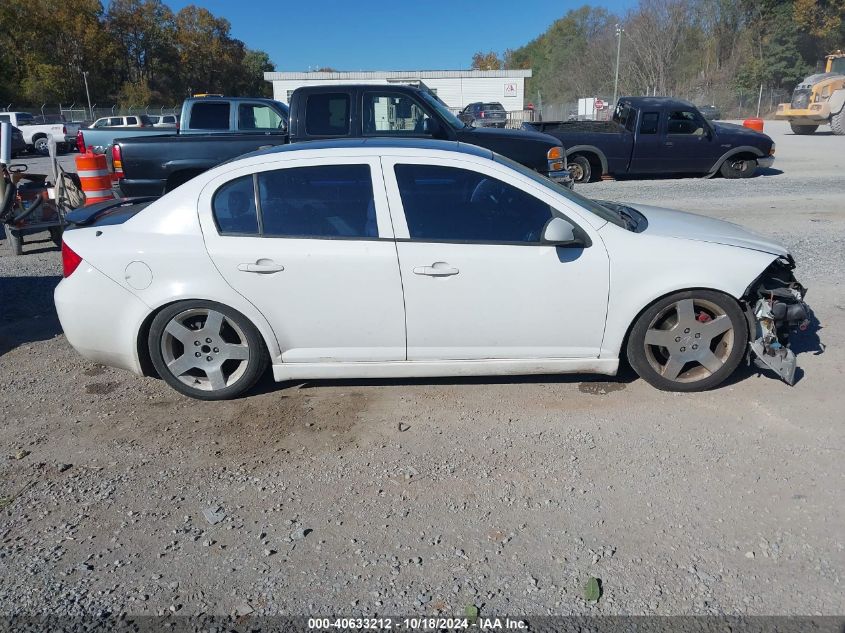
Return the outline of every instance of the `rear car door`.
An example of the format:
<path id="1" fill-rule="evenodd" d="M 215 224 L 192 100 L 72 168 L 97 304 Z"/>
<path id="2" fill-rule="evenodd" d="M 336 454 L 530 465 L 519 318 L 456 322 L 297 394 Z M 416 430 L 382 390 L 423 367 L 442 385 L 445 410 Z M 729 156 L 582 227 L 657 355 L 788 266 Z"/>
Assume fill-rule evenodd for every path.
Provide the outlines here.
<path id="1" fill-rule="evenodd" d="M 541 232 L 552 216 L 563 214 L 551 206 L 550 199 L 505 168 L 451 159 L 382 157 L 391 206 L 406 306 L 408 360 L 550 359 L 598 358 L 607 310 L 609 260 L 599 238 L 588 248 L 564 248 L 540 243 Z"/>
<path id="2" fill-rule="evenodd" d="M 339 159 L 296 159 L 238 169 L 209 183 L 199 198 L 200 221 L 210 256 L 226 281 L 260 310 L 272 325 L 282 351 L 282 361 L 307 363 L 405 360 L 405 331 L 403 298 L 393 237 L 378 158 L 346 157 Z"/>

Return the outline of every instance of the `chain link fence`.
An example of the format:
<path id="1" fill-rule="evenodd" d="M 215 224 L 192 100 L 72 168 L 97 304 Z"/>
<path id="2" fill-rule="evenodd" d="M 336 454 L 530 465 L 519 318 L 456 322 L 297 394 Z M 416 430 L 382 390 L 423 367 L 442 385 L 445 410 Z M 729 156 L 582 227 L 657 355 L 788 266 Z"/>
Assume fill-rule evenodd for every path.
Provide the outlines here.
<path id="1" fill-rule="evenodd" d="M 136 105 L 122 106 L 118 105 L 106 106 L 95 105 L 90 109 L 86 106 L 78 104 L 45 104 L 39 107 L 23 106 L 17 106 L 13 103 L 0 105 L 0 111 L 7 112 L 11 111 L 24 112 L 47 117 L 53 117 L 58 116 L 63 117 L 66 122 L 89 122 L 105 116 L 145 115 L 152 116 L 170 114 L 181 114 L 181 104 L 164 106 L 160 105 Z"/>

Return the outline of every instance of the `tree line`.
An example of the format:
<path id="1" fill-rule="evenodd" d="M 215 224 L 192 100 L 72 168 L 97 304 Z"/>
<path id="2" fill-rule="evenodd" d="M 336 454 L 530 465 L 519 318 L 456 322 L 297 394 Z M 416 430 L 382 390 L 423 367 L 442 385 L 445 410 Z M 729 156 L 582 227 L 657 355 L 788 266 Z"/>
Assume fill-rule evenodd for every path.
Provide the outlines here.
<path id="1" fill-rule="evenodd" d="M 621 28 L 621 49 L 619 69 L 619 94 L 676 96 L 714 105 L 730 111 L 740 95 L 752 96 L 755 107 L 761 84 L 766 91 L 790 92 L 800 79 L 817 69 L 824 55 L 839 47 L 845 49 L 845 0 L 641 0 L 624 15 L 586 5 L 569 11 L 537 38 L 516 49 L 475 53 L 471 67 L 481 69 L 533 69 L 533 75 L 526 85 L 526 98 L 532 102 L 570 103 L 582 96 L 612 96 L 615 78 L 618 32 Z"/>
<path id="2" fill-rule="evenodd" d="M 87 103 L 83 74 L 87 76 L 92 103 L 126 106 L 148 104 L 177 104 L 192 93 L 215 93 L 258 96 L 272 91 L 262 74 L 275 69 L 266 52 L 251 49 L 231 35 L 229 21 L 191 4 L 175 13 L 160 0 L 112 0 L 106 6 L 99 0 L 0 0 L 0 66 L 3 78 L 0 84 L 0 108 L 13 101 L 16 107 L 63 103 Z"/>

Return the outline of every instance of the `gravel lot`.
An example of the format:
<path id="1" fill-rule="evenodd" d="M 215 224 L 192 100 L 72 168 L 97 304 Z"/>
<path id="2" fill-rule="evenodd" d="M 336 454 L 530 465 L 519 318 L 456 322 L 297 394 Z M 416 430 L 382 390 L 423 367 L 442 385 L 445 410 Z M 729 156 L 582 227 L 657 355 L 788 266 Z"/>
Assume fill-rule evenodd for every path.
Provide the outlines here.
<path id="1" fill-rule="evenodd" d="M 687 179 L 606 182 L 580 187 L 591 197 L 671 206 L 741 223 L 791 246 L 822 330 L 797 342 L 803 376 L 794 388 L 745 368 L 721 389 L 701 394 L 662 393 L 631 377 L 608 381 L 582 376 L 449 380 L 320 382 L 276 385 L 267 377 L 250 397 L 227 403 L 192 402 L 154 380 L 87 363 L 68 346 L 60 332 L 50 296 L 60 276 L 60 255 L 49 243 L 31 244 L 23 258 L 0 254 L 0 420 L 0 612 L 7 614 L 374 614 L 457 614 L 473 603 L 485 614 L 845 614 L 845 442 L 842 430 L 845 311 L 845 139 L 827 134 L 794 137 L 783 123 L 766 122 L 778 145 L 776 167 L 751 180 Z M 584 601 L 581 588 L 590 576 L 601 578 L 603 595 L 596 605 Z"/>

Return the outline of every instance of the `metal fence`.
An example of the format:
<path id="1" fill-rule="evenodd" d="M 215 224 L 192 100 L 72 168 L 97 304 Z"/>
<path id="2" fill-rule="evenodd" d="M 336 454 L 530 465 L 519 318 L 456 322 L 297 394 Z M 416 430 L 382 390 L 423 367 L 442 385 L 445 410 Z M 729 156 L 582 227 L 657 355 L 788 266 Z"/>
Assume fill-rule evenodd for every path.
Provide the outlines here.
<path id="1" fill-rule="evenodd" d="M 539 114 L 534 110 L 526 109 L 522 110 L 506 111 L 507 117 L 505 126 L 506 128 L 517 129 L 521 127 L 524 122 L 529 122 L 539 120 Z M 449 107 L 449 109 L 453 114 L 458 115 L 463 109 L 461 108 Z"/>
<path id="2" fill-rule="evenodd" d="M 11 111 L 26 112 L 36 115 L 52 116 L 61 115 L 68 122 L 92 121 L 102 117 L 111 116 L 138 115 L 144 114 L 151 116 L 170 114 L 179 114 L 181 110 L 181 104 L 168 106 L 156 105 L 134 105 L 124 106 L 116 105 L 108 106 L 92 105 L 92 109 L 76 103 L 70 104 L 44 104 L 40 107 L 22 106 L 16 106 L 13 102 L 0 107 L 0 111 Z"/>

